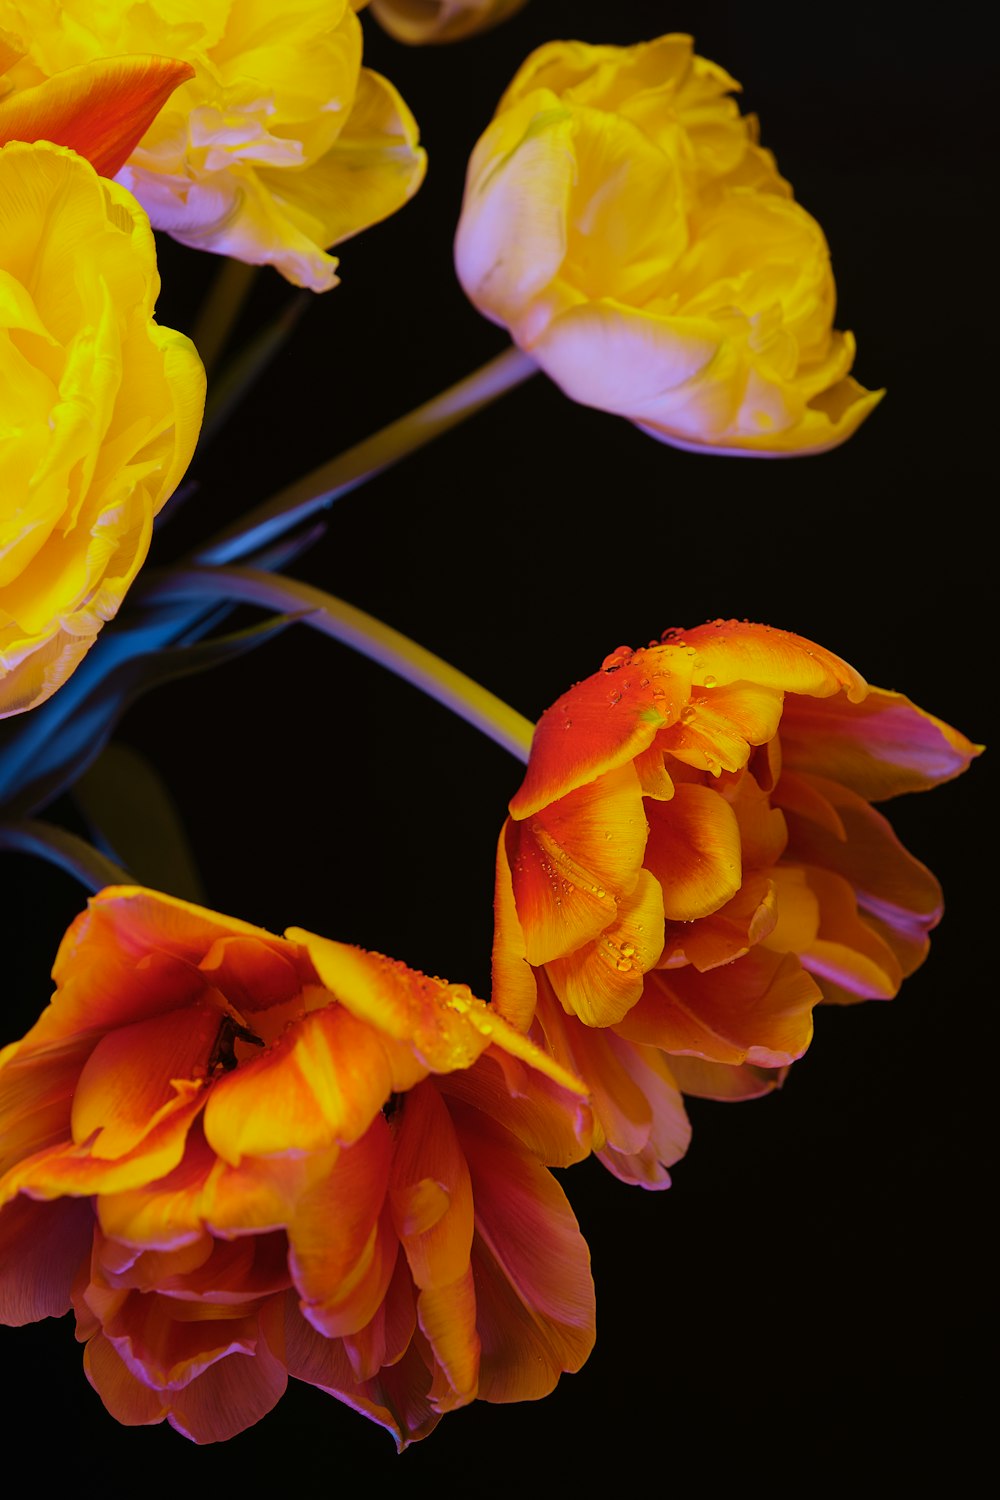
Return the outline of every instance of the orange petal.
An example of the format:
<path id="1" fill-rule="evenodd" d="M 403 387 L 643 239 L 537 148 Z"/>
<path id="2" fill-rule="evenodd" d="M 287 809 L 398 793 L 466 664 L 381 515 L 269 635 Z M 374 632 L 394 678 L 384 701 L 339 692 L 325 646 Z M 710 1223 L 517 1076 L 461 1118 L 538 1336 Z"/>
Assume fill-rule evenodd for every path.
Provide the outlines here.
<path id="1" fill-rule="evenodd" d="M 787 1069 L 765 1069 L 746 1064 L 734 1066 L 710 1062 L 698 1057 L 672 1055 L 670 1068 L 676 1082 L 684 1094 L 721 1101 L 736 1101 L 759 1098 L 783 1084 Z"/>
<path id="2" fill-rule="evenodd" d="M 458 1099 L 500 1121 L 546 1165 L 564 1167 L 583 1159 L 590 1151 L 591 1119 L 584 1082 L 569 1072 L 564 1059 L 553 1056 L 550 1048 L 534 1053 L 548 1058 L 548 1070 L 530 1066 L 495 1045 L 472 1068 L 444 1076 L 437 1081 L 438 1091 L 447 1099 Z M 562 1079 L 573 1078 L 576 1086 L 571 1091 Z"/>
<path id="3" fill-rule="evenodd" d="M 292 928 L 287 935 L 306 948 L 324 984 L 346 1010 L 380 1034 L 392 1067 L 392 1090 L 399 1093 L 410 1088 L 430 1071 L 443 1072 L 470 1066 L 488 1044 L 493 1018 L 489 1008 L 465 987 L 428 976 L 382 954 L 369 952 Z"/>
<path id="4" fill-rule="evenodd" d="M 701 973 L 728 963 L 746 954 L 752 946 L 763 940 L 775 926 L 777 905 L 774 881 L 762 872 L 751 872 L 735 896 L 715 913 L 695 922 L 667 925 L 665 946 L 658 967 L 671 969 L 691 962 Z"/>
<path id="5" fill-rule="evenodd" d="M 91 1155 L 108 1161 L 131 1152 L 161 1120 L 186 1107 L 190 1094 L 177 1084 L 191 1082 L 199 1070 L 203 1077 L 223 1016 L 215 1006 L 201 1003 L 128 1025 L 107 1034 L 97 1045 L 81 1073 L 73 1101 L 71 1121 L 73 1139 L 78 1145 L 89 1140 Z"/>
<path id="6" fill-rule="evenodd" d="M 203 1107 L 204 1095 L 195 1089 L 178 1109 L 166 1115 L 133 1150 L 113 1160 L 93 1157 L 87 1145 L 62 1144 L 46 1149 L 12 1168 L 0 1182 L 0 1203 L 6 1202 L 17 1192 L 24 1191 L 37 1198 L 49 1199 L 64 1196 L 86 1196 L 127 1191 L 167 1175 L 177 1166 L 183 1156 L 188 1130 Z"/>
<path id="7" fill-rule="evenodd" d="M 482 1346 L 479 1395 L 489 1401 L 533 1399 L 552 1391 L 561 1372 L 579 1370 L 592 1349 L 595 1335 L 595 1305 L 589 1253 L 568 1203 L 554 1177 L 514 1137 L 486 1117 L 455 1104 L 453 1111 L 472 1179 L 477 1231 L 472 1249 L 478 1314 L 477 1324 Z"/>
<path id="8" fill-rule="evenodd" d="M 772 882 L 775 892 L 777 921 L 763 941 L 765 946 L 776 953 L 803 953 L 812 947 L 819 933 L 820 910 L 818 897 L 809 884 L 806 871 L 790 864 L 781 864 L 772 873 Z"/>
<path id="9" fill-rule="evenodd" d="M 866 682 L 852 667 L 828 650 L 805 638 L 771 626 L 736 620 L 719 620 L 683 632 L 683 644 L 694 651 L 692 672 L 694 683 L 722 687 L 740 681 L 785 692 L 825 698 L 844 690 L 852 703 L 862 700 L 868 691 Z"/>
<path id="10" fill-rule="evenodd" d="M 90 1202 L 72 1199 L 54 1203 L 42 1203 L 20 1195 L 0 1209 L 0 1323 L 15 1327 L 47 1317 L 62 1317 L 70 1308 L 70 1291 L 78 1268 L 88 1260 L 94 1227 L 94 1212 Z"/>
<path id="11" fill-rule="evenodd" d="M 345 1335 L 341 1341 L 355 1379 L 360 1382 L 374 1378 L 383 1366 L 395 1364 L 405 1355 L 416 1326 L 416 1307 L 412 1280 L 405 1256 L 397 1256 L 396 1264 L 388 1290 L 370 1323 L 353 1335 Z"/>
<path id="12" fill-rule="evenodd" d="M 88 1038 L 53 1047 L 42 1053 L 22 1052 L 18 1044 L 13 1044 L 0 1058 L 0 1175 L 17 1162 L 47 1147 L 69 1138 L 71 1105 L 78 1078 L 93 1043 Z"/>
<path id="13" fill-rule="evenodd" d="M 468 1263 L 461 1276 L 450 1285 L 427 1288 L 418 1293 L 417 1309 L 420 1326 L 432 1350 L 439 1369 L 432 1387 L 430 1399 L 435 1408 L 443 1412 L 456 1409 L 475 1399 L 478 1386 L 480 1343 L 476 1330 L 477 1308 L 473 1272 Z"/>
<path id="14" fill-rule="evenodd" d="M 238 1166 L 245 1155 L 261 1156 L 288 1151 L 313 1151 L 358 1140 L 367 1130 L 392 1091 L 394 1078 L 379 1035 L 336 1004 L 305 1015 L 266 1051 L 215 1081 L 210 1091 L 205 1116 L 205 1134 L 211 1146 L 229 1165 Z"/>
<path id="15" fill-rule="evenodd" d="M 619 902 L 616 918 L 592 941 L 565 958 L 551 960 L 546 966 L 548 978 L 563 1007 L 590 1026 L 608 1026 L 619 1020 L 641 996 L 644 974 L 657 962 L 662 951 L 664 934 L 664 900 L 659 882 L 643 869 L 634 890 Z"/>
<path id="16" fill-rule="evenodd" d="M 0 101 L 0 145 L 11 140 L 30 142 L 45 140 L 69 148 L 88 159 L 100 175 L 112 178 L 122 167 L 172 92 L 181 84 L 196 75 L 193 66 L 182 60 L 159 56 L 133 55 L 101 58 L 61 71 L 32 87 L 17 90 Z"/>
<path id="17" fill-rule="evenodd" d="M 517 912 L 507 851 L 508 824 L 506 820 L 498 839 L 494 903 L 494 935 L 492 953 L 492 979 L 491 1002 L 494 1009 L 519 1031 L 528 1032 L 533 1018 L 536 1000 L 536 986 L 533 971 L 527 960 L 524 935 Z"/>
<path id="18" fill-rule="evenodd" d="M 909 791 L 927 789 L 961 774 L 982 748 L 945 723 L 920 709 L 901 694 L 873 688 L 864 702 L 847 702 L 841 697 L 820 700 L 788 698 L 780 730 L 785 759 L 789 769 L 819 775 L 844 784 L 863 797 L 877 801 Z"/>
<path id="19" fill-rule="evenodd" d="M 709 915 L 724 906 L 739 889 L 741 881 L 741 856 L 738 822 L 728 803 L 711 788 L 691 784 L 677 786 L 675 796 L 670 802 L 651 802 L 646 805 L 651 827 L 643 863 L 662 887 L 664 912 L 668 919 L 688 921 Z"/>
<path id="20" fill-rule="evenodd" d="M 123 1425 L 152 1425 L 163 1421 L 167 1413 L 167 1405 L 161 1393 L 153 1391 L 143 1382 L 131 1373 L 112 1344 L 99 1332 L 87 1342 L 84 1352 L 84 1370 L 88 1380 L 99 1396 L 108 1412 Z"/>
<path id="21" fill-rule="evenodd" d="M 691 1128 L 673 1072 L 673 1068 L 658 1049 L 631 1043 L 616 1037 L 614 1042 L 633 1081 L 649 1102 L 652 1110 L 652 1121 L 647 1142 L 638 1151 L 619 1148 L 609 1134 L 606 1146 L 596 1153 L 604 1166 L 622 1181 L 649 1189 L 663 1189 L 670 1186 L 671 1178 L 667 1168 L 684 1155 L 690 1142 Z"/>
<path id="22" fill-rule="evenodd" d="M 771 805 L 772 797 L 763 790 L 748 769 L 734 779 L 722 783 L 719 789 L 733 809 L 739 828 L 743 868 L 767 870 L 779 859 L 787 843 L 787 827 L 783 813 Z"/>
<path id="23" fill-rule="evenodd" d="M 847 836 L 843 823 L 827 798 L 809 776 L 784 769 L 771 792 L 771 801 L 780 807 L 820 826 L 835 838 L 843 841 Z"/>
<path id="24" fill-rule="evenodd" d="M 320 1388 L 387 1429 L 393 1436 L 400 1451 L 410 1442 L 426 1436 L 438 1423 L 440 1416 L 431 1406 L 428 1398 L 432 1374 L 413 1343 L 399 1361 L 381 1371 L 378 1377 L 364 1382 L 356 1381 L 341 1340 L 323 1338 L 301 1316 L 293 1298 L 286 1301 L 285 1358 L 290 1375 Z"/>
<path id="25" fill-rule="evenodd" d="M 631 652 L 625 647 L 609 656 L 605 668 L 573 686 L 556 704 L 544 712 L 536 727 L 525 779 L 509 805 L 515 820 L 529 819 L 548 805 L 610 772 L 624 767 L 651 746 L 658 731 L 678 717 L 688 698 L 691 665 L 683 654 L 665 646 Z"/>
<path id="26" fill-rule="evenodd" d="M 627 1038 L 657 1046 L 670 1053 L 690 1054 L 715 1062 L 738 1064 L 747 1061 L 764 1066 L 782 1066 L 805 1052 L 812 1035 L 812 1009 L 821 996 L 818 988 L 794 955 L 774 954 L 759 945 L 730 966 L 701 975 L 692 966 L 672 971 L 655 970 L 648 976 L 643 998 L 617 1028 Z"/>
<path id="27" fill-rule="evenodd" d="M 678 722 L 658 735 L 657 746 L 679 761 L 714 774 L 739 771 L 747 765 L 752 747 L 764 744 L 776 733 L 782 710 L 782 693 L 775 688 L 740 682 L 726 687 L 694 692 L 691 702 L 683 709 Z"/>
<path id="28" fill-rule="evenodd" d="M 840 876 L 814 866 L 804 869 L 808 886 L 818 900 L 820 917 L 818 937 L 800 955 L 801 963 L 820 983 L 825 999 L 837 1003 L 850 1003 L 866 999 L 891 999 L 897 993 L 903 978 L 902 968 L 891 947 L 862 917 L 850 884 Z"/>
<path id="29" fill-rule="evenodd" d="M 510 822 L 507 832 L 507 849 L 515 898 L 529 962 L 536 966 L 571 952 L 594 937 L 615 919 L 616 902 L 633 891 L 640 871 L 647 830 L 639 781 L 631 765 L 603 774 L 598 780 L 571 792 L 524 822 Z"/>
<path id="30" fill-rule="evenodd" d="M 369 1323 L 388 1288 L 395 1264 L 398 1240 L 383 1209 L 388 1188 L 392 1141 L 387 1123 L 380 1115 L 363 1138 L 342 1152 L 329 1174 L 301 1198 L 289 1227 L 289 1265 L 305 1317 L 328 1338 L 356 1332 Z"/>
<path id="31" fill-rule="evenodd" d="M 826 800 L 846 834 L 842 840 L 812 820 L 790 815 L 789 858 L 810 866 L 819 866 L 839 874 L 851 884 L 865 917 L 878 919 L 880 931 L 895 951 L 904 974 L 912 972 L 926 956 L 929 932 L 939 922 L 943 909 L 941 887 L 932 873 L 903 847 L 885 818 L 857 794 L 834 782 L 812 776 L 801 778 Z"/>
<path id="32" fill-rule="evenodd" d="M 259 1331 L 253 1356 L 234 1354 L 214 1364 L 194 1382 L 172 1395 L 168 1420 L 178 1431 L 199 1444 L 223 1441 L 247 1429 L 273 1409 L 287 1388 L 287 1372 L 283 1357 L 283 1332 L 279 1322 L 283 1298 L 274 1298 L 261 1309 Z"/>
<path id="33" fill-rule="evenodd" d="M 428 1080 L 406 1094 L 399 1104 L 389 1190 L 393 1219 L 416 1285 L 420 1288 L 452 1285 L 467 1271 L 473 1230 L 472 1193 L 468 1169 L 448 1110 L 433 1081 Z"/>
<path id="34" fill-rule="evenodd" d="M 258 1011 L 287 1004 L 299 995 L 307 978 L 297 948 L 278 939 L 263 940 L 259 937 L 240 934 L 216 939 L 200 962 L 199 967 L 214 987 L 223 993 L 228 1001 L 240 1011 Z"/>
<path id="35" fill-rule="evenodd" d="M 195 1304 L 181 1304 L 155 1294 L 128 1293 L 114 1298 L 102 1311 L 103 1332 L 133 1375 L 154 1389 L 176 1391 L 200 1377 L 212 1365 L 234 1353 L 252 1355 L 257 1344 L 257 1311 L 225 1308 L 220 1315 L 208 1316 Z M 99 1302 L 99 1288 L 92 1281 L 87 1301 Z M 193 1309 L 195 1317 L 185 1316 Z"/>

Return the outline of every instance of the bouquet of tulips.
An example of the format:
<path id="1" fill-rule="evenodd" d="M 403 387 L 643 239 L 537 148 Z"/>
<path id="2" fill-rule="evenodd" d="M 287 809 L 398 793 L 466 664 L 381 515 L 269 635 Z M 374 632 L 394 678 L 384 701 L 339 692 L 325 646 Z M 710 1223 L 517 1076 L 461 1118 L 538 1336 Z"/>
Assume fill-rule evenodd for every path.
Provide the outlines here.
<path id="1" fill-rule="evenodd" d="M 613 1323 L 675 1292 L 669 1238 L 698 1203 L 659 1194 L 684 1172 L 693 1123 L 735 1164 L 758 1114 L 791 1153 L 814 1050 L 866 1051 L 866 1018 L 842 1008 L 895 996 L 926 959 L 943 892 L 919 853 L 923 816 L 882 804 L 959 778 L 983 747 L 904 691 L 924 662 L 916 636 L 884 630 L 902 594 L 867 595 L 902 500 L 866 492 L 882 394 L 854 377 L 855 337 L 839 326 L 830 247 L 770 125 L 742 107 L 737 80 L 687 32 L 633 34 L 661 5 L 614 18 L 615 42 L 568 39 L 569 10 L 596 36 L 607 8 L 532 0 L 207 0 L 196 8 L 155 0 L 0 0 L 0 463 L 0 844 L 7 911 L 29 910 L 44 941 L 16 969 L 24 1035 L 8 1017 L 0 1058 L 0 1321 L 17 1326 L 73 1312 L 87 1380 L 118 1424 L 168 1425 L 200 1445 L 231 1439 L 272 1415 L 291 1380 L 325 1394 L 304 1428 L 340 1402 L 409 1447 L 470 1403 L 533 1403 L 585 1365 L 601 1385 L 604 1290 L 590 1257 L 612 1220 L 638 1241 L 621 1263 L 660 1257 L 660 1285 L 618 1288 Z M 736 1278 L 734 1308 L 761 1335 L 793 1314 L 756 1314 Z M 655 1364 L 655 1404 L 674 1402 L 671 1361 Z"/>

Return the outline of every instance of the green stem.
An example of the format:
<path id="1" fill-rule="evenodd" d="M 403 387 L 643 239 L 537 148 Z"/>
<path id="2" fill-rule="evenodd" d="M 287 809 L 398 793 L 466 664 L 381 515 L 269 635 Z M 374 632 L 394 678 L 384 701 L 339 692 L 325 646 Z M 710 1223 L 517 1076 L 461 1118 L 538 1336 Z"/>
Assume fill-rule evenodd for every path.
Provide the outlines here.
<path id="1" fill-rule="evenodd" d="M 146 602 L 188 599 L 228 599 L 299 615 L 302 622 L 344 643 L 401 676 L 475 726 L 522 761 L 527 762 L 534 724 L 460 671 L 389 626 L 340 599 L 295 579 L 247 568 L 214 568 L 178 567 L 146 575 L 136 590 Z"/>
<path id="2" fill-rule="evenodd" d="M 227 258 L 216 273 L 197 316 L 191 337 L 205 366 L 207 374 L 211 375 L 243 308 L 259 269 L 240 260 Z"/>
<path id="3" fill-rule="evenodd" d="M 130 885 L 136 883 L 127 872 L 80 837 L 45 821 L 27 819 L 17 823 L 0 824 L 0 849 L 28 853 L 42 857 L 66 871 L 93 893 L 110 885 Z"/>
<path id="4" fill-rule="evenodd" d="M 445 391 L 280 491 L 196 551 L 194 561 L 204 564 L 225 564 L 249 553 L 336 500 L 464 420 L 537 372 L 538 367 L 530 356 L 514 346 Z"/>

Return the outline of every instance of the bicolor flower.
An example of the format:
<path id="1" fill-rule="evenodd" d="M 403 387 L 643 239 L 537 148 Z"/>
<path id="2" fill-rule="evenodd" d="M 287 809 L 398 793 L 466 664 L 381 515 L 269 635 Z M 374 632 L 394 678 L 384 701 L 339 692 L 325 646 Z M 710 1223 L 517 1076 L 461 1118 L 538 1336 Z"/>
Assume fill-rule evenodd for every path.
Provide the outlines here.
<path id="1" fill-rule="evenodd" d="M 589 1115 L 583 1085 L 463 987 L 427 977 L 389 959 L 294 929 L 282 937 L 141 888 L 108 888 L 71 926 L 56 958 L 54 999 L 31 1031 L 0 1054 L 0 1317 L 17 1324 L 75 1309 L 86 1372 L 111 1414 L 128 1425 L 168 1422 L 198 1443 L 225 1439 L 266 1415 L 293 1377 L 320 1387 L 391 1431 L 400 1447 L 427 1434 L 444 1414 L 477 1398 L 503 1402 L 541 1397 L 585 1361 L 594 1340 L 594 1304 L 588 1252 L 564 1194 L 545 1165 L 567 1165 L 589 1150 Z"/>
<path id="2" fill-rule="evenodd" d="M 797 635 L 762 625 L 719 620 L 632 651 L 622 647 L 541 716 L 526 771 L 501 834 L 497 858 L 494 1007 L 588 1081 L 596 1115 L 595 1147 L 606 1165 L 624 1179 L 661 1187 L 688 1138 L 681 1092 L 720 1098 L 748 1097 L 768 1090 L 811 1043 L 813 1005 L 891 998 L 928 953 L 929 933 L 941 916 L 941 891 L 932 873 L 904 849 L 874 802 L 944 782 L 964 771 L 979 747 L 899 694 L 872 688 L 838 656 Z"/>
<path id="3" fill-rule="evenodd" d="M 119 180 L 137 196 L 155 226 L 185 244 L 257 264 L 272 264 L 293 283 L 321 292 L 336 284 L 336 262 L 327 249 L 395 212 L 419 187 L 427 164 L 412 115 L 390 82 L 361 64 L 363 34 L 354 7 L 345 0 L 304 0 L 293 9 L 273 12 L 249 0 L 212 0 L 182 13 L 164 0 L 116 0 L 97 7 L 87 0 L 0 0 L 0 24 L 27 38 L 27 55 L 11 67 L 9 78 L 23 89 L 96 59 L 155 53 L 185 62 L 194 75 L 171 95 L 123 166 Z"/>
<path id="4" fill-rule="evenodd" d="M 97 175 L 90 163 L 63 146 L 14 142 L 0 148 L 0 212 L 5 226 L 0 246 L 0 456 L 4 497 L 0 518 L 0 717 L 22 712 L 46 700 L 75 669 L 104 624 L 114 616 L 148 552 L 154 517 L 170 498 L 188 466 L 200 430 L 205 390 L 204 370 L 190 339 L 153 321 L 159 284 L 153 235 L 145 212 L 124 188 Z M 0 126 L 11 117 L 0 102 Z"/>
<path id="5" fill-rule="evenodd" d="M 755 119 L 740 114 L 731 94 L 739 86 L 718 66 L 694 54 L 690 36 L 670 35 L 628 49 L 557 41 L 535 51 L 519 70 L 472 154 L 455 245 L 456 272 L 471 301 L 515 340 L 572 399 L 625 417 L 662 441 L 685 448 L 731 454 L 784 456 L 832 449 L 851 435 L 881 398 L 853 381 L 854 338 L 833 329 L 835 290 L 826 240 L 818 223 L 793 199 L 770 154 L 759 146 Z"/>

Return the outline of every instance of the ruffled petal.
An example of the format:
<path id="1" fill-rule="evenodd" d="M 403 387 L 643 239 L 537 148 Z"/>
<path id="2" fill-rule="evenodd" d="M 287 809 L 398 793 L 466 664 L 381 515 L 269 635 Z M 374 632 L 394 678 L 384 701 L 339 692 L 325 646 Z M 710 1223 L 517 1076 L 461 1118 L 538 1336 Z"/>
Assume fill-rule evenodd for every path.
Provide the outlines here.
<path id="1" fill-rule="evenodd" d="M 533 971 L 527 959 L 525 939 L 518 915 L 507 852 L 508 826 L 505 821 L 498 840 L 495 881 L 491 1003 L 495 1010 L 517 1029 L 524 1032 L 529 1030 L 534 1015 L 536 999 L 536 985 Z"/>
<path id="2" fill-rule="evenodd" d="M 586 1095 L 586 1085 L 563 1059 L 535 1045 L 535 1031 L 529 1043 L 533 1050 L 527 1059 L 517 1058 L 500 1046 L 491 1047 L 472 1068 L 444 1076 L 437 1081 L 438 1091 L 447 1099 L 456 1098 L 499 1121 L 548 1166 L 564 1167 L 583 1159 L 590 1150 L 592 1119 Z M 546 1062 L 545 1071 L 535 1063 L 543 1057 Z M 547 984 L 542 974 L 540 988 Z"/>
<path id="3" fill-rule="evenodd" d="M 152 1425 L 163 1421 L 167 1414 L 168 1406 L 161 1393 L 152 1390 L 129 1370 L 112 1344 L 100 1332 L 87 1342 L 84 1352 L 84 1370 L 88 1380 L 99 1396 L 108 1412 L 123 1425 Z"/>
<path id="4" fill-rule="evenodd" d="M 759 1098 L 782 1086 L 788 1069 L 770 1069 L 757 1067 L 751 1064 L 729 1065 L 711 1062 L 699 1057 L 671 1055 L 670 1070 L 683 1093 L 693 1096 L 728 1102 Z"/>
<path id="5" fill-rule="evenodd" d="M 818 902 L 819 926 L 817 937 L 799 956 L 803 965 L 819 982 L 825 999 L 838 1003 L 850 1003 L 866 999 L 892 999 L 898 992 L 903 976 L 901 965 L 891 947 L 862 917 L 851 885 L 840 876 L 815 866 L 807 866 L 805 870 L 806 883 Z"/>
<path id="6" fill-rule="evenodd" d="M 452 1110 L 472 1179 L 477 1228 L 472 1255 L 481 1345 L 479 1396 L 492 1402 L 534 1399 L 551 1392 L 563 1371 L 578 1371 L 592 1350 L 595 1333 L 595 1305 L 589 1253 L 567 1200 L 552 1175 L 513 1137 L 494 1122 L 454 1104 Z"/>
<path id="7" fill-rule="evenodd" d="M 565 958 L 551 960 L 546 966 L 549 981 L 565 1009 L 575 1014 L 589 1026 L 608 1026 L 619 1020 L 641 996 L 644 975 L 658 960 L 662 951 L 664 928 L 664 900 L 659 882 L 643 869 L 633 891 L 619 902 L 615 920 L 602 931 L 598 937 Z"/>
<path id="8" fill-rule="evenodd" d="M 570 793 L 524 822 L 511 821 L 507 831 L 507 846 L 513 889 L 529 962 L 535 966 L 570 953 L 599 934 L 616 918 L 616 902 L 632 893 L 639 875 L 647 829 L 638 779 L 631 766 L 623 766 Z"/>
<path id="9" fill-rule="evenodd" d="M 371 1321 L 389 1286 L 395 1264 L 397 1240 L 385 1208 L 393 1144 L 386 1121 L 379 1116 L 362 1139 L 341 1153 L 330 1173 L 301 1199 L 288 1229 L 290 1271 L 300 1296 L 303 1314 L 326 1338 L 357 1332 Z"/>
<path id="10" fill-rule="evenodd" d="M 617 1029 L 629 1039 L 660 1047 L 666 1052 L 693 1055 L 716 1063 L 739 1064 L 747 1061 L 769 1067 L 780 1067 L 802 1055 L 812 1038 L 812 1009 L 821 997 L 818 987 L 793 954 L 773 954 L 760 944 L 730 966 L 701 974 L 691 966 L 671 971 L 655 970 L 648 976 L 643 997 Z"/>
<path id="11" fill-rule="evenodd" d="M 459 1280 L 467 1270 L 473 1231 L 473 1204 L 469 1172 L 447 1107 L 430 1079 L 409 1092 L 397 1107 L 393 1160 L 388 1184 L 394 1225 L 405 1252 L 417 1288 L 449 1286 Z"/>
<path id="12" fill-rule="evenodd" d="M 172 1395 L 168 1420 L 173 1427 L 196 1443 L 203 1444 L 227 1440 L 261 1420 L 279 1401 L 287 1386 L 287 1372 L 283 1357 L 282 1298 L 276 1298 L 261 1310 L 258 1335 L 253 1356 L 234 1354 L 214 1364 L 195 1381 Z"/>
<path id="13" fill-rule="evenodd" d="M 664 915 L 670 920 L 689 921 L 709 915 L 724 906 L 740 888 L 742 874 L 739 826 L 731 807 L 714 789 L 692 784 L 677 786 L 674 798 L 667 802 L 647 803 L 650 831 L 643 863 L 662 887 Z"/>
<path id="14" fill-rule="evenodd" d="M 667 925 L 663 952 L 658 967 L 670 969 L 690 963 L 703 972 L 728 964 L 741 957 L 771 932 L 775 924 L 777 903 L 774 881 L 761 872 L 750 872 L 735 896 L 715 913 L 695 922 Z"/>

